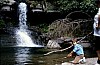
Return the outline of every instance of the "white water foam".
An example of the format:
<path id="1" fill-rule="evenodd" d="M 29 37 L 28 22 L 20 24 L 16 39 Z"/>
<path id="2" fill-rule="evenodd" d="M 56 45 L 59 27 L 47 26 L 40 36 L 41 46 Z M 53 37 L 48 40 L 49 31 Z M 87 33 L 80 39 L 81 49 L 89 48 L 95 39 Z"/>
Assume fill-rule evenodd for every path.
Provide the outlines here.
<path id="1" fill-rule="evenodd" d="M 38 45 L 33 42 L 34 40 L 31 39 L 30 34 L 31 33 L 28 29 L 28 26 L 26 24 L 27 18 L 27 14 L 26 16 L 27 12 L 27 5 L 24 3 L 20 3 L 18 7 L 19 7 L 19 13 L 18 11 L 19 15 L 19 29 L 16 29 L 16 36 L 17 46 L 24 47 L 42 47 L 42 45 Z"/>

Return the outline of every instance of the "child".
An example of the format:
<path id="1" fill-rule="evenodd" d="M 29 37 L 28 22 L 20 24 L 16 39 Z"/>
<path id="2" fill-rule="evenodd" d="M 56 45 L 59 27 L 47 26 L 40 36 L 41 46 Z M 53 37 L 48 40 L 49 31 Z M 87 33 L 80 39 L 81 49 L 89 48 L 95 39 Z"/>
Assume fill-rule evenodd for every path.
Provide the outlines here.
<path id="1" fill-rule="evenodd" d="M 86 61 L 84 55 L 83 47 L 79 44 L 77 44 L 77 39 L 75 38 L 73 39 L 72 40 L 72 44 L 74 45 L 74 49 L 66 56 L 68 57 L 72 57 L 72 54 L 75 53 L 76 53 L 76 56 L 74 60 L 70 62 L 72 62 L 74 64 L 81 63 L 85 63 Z"/>

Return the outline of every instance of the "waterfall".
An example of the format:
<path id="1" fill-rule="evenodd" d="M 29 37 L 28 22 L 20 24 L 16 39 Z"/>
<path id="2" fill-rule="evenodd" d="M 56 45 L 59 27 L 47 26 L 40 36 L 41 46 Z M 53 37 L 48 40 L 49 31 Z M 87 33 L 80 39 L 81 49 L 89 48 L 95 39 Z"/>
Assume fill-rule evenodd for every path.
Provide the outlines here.
<path id="1" fill-rule="evenodd" d="M 16 38 L 17 46 L 26 47 L 40 47 L 42 45 L 38 45 L 34 43 L 34 40 L 32 40 L 31 35 L 31 31 L 28 30 L 28 26 L 26 25 L 27 17 L 27 5 L 24 3 L 20 3 L 18 6 L 19 20 L 19 27 L 20 28 L 16 29 L 16 33 L 14 34 L 16 34 Z"/>

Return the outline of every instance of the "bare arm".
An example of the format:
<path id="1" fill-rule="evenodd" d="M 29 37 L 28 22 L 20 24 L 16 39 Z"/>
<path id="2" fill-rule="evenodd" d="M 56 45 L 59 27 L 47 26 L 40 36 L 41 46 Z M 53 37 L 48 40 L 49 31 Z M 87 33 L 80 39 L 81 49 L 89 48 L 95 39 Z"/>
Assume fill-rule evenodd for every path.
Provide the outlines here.
<path id="1" fill-rule="evenodd" d="M 96 23 L 96 27 L 97 29 L 100 28 L 100 15 L 98 15 L 98 22 Z"/>
<path id="2" fill-rule="evenodd" d="M 66 56 L 68 57 L 72 57 L 72 56 L 74 52 L 72 51 Z"/>

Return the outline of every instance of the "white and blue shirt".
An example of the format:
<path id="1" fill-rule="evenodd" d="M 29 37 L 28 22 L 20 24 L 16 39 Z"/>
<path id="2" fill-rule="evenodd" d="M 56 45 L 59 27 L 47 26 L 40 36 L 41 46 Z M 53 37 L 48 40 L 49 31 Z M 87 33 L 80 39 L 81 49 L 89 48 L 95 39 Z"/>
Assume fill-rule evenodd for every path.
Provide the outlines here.
<path id="1" fill-rule="evenodd" d="M 93 27 L 94 31 L 93 35 L 96 36 L 100 36 L 100 28 L 97 29 L 96 27 L 97 26 L 95 25 L 99 23 L 98 18 L 98 17 L 100 14 L 100 7 L 99 10 L 97 14 L 96 14 L 94 18 L 94 22 Z"/>
<path id="2" fill-rule="evenodd" d="M 84 54 L 83 48 L 84 47 L 79 44 L 75 44 L 74 47 L 73 52 L 74 52 L 78 55 Z"/>

